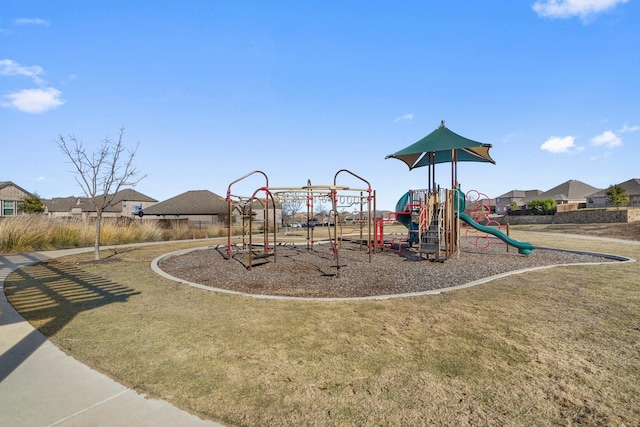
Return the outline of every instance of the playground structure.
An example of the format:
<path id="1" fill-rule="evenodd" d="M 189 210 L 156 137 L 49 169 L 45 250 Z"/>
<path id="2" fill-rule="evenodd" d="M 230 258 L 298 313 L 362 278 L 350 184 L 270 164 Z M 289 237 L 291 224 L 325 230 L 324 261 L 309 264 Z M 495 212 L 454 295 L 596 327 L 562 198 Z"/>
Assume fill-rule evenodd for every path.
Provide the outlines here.
<path id="1" fill-rule="evenodd" d="M 459 252 L 459 225 L 455 215 L 456 209 L 456 192 L 451 190 L 437 188 L 435 192 L 428 189 L 409 190 L 397 202 L 395 211 L 390 213 L 386 219 L 378 219 L 376 228 L 380 235 L 384 235 L 384 223 L 390 221 L 397 221 L 408 228 L 408 234 L 406 238 L 391 242 L 391 245 L 397 244 L 400 251 L 404 241 L 412 248 L 414 242 L 418 244 L 417 252 L 429 260 L 433 255 L 434 260 L 444 260 Z"/>
<path id="2" fill-rule="evenodd" d="M 315 215 L 314 207 L 317 202 L 330 204 L 329 216 L 331 220 L 327 224 L 328 237 L 339 277 L 340 263 L 340 245 L 343 239 L 340 211 L 357 206 L 359 210 L 359 232 L 360 250 L 368 252 L 370 262 L 376 249 L 385 247 L 384 223 L 390 221 L 398 221 L 409 229 L 407 237 L 390 243 L 397 243 L 400 251 L 404 242 L 411 246 L 416 242 L 420 256 L 442 261 L 460 253 L 460 221 L 479 232 L 489 234 L 518 249 L 519 253 L 529 255 L 534 248 L 530 243 L 517 241 L 489 224 L 483 226 L 465 212 L 466 205 L 465 196 L 458 183 L 457 163 L 464 161 L 495 163 L 489 154 L 490 144 L 483 144 L 460 136 L 447 129 L 442 121 L 441 126 L 417 142 L 387 157 L 402 160 L 412 169 L 426 166 L 428 171 L 428 188 L 423 190 L 411 190 L 404 194 L 398 202 L 395 210 L 385 219 L 377 219 L 375 192 L 368 181 L 346 169 L 339 170 L 334 176 L 333 185 L 312 185 L 309 179 L 305 187 L 270 187 L 268 176 L 258 169 L 229 183 L 226 200 L 228 205 L 228 234 L 225 257 L 230 261 L 234 252 L 248 255 L 247 269 L 251 269 L 255 260 L 273 257 L 273 263 L 277 262 L 277 231 L 279 227 L 276 211 L 283 203 L 304 201 L 307 208 L 307 251 L 311 251 L 315 243 L 313 219 Z M 256 174 L 264 177 L 264 185 L 258 188 L 250 195 L 236 195 L 231 191 L 234 185 Z M 435 182 L 435 165 L 440 163 L 451 163 L 451 188 L 443 189 Z M 338 177 L 347 174 L 365 184 L 364 188 L 353 188 L 338 184 Z M 241 242 L 232 243 L 234 219 L 241 217 Z M 263 241 L 259 244 L 254 242 L 256 227 L 260 229 Z"/>
<path id="3" fill-rule="evenodd" d="M 418 244 L 417 252 L 428 259 L 442 261 L 459 254 L 461 233 L 460 222 L 464 222 L 467 228 L 466 235 L 469 242 L 480 248 L 486 248 L 491 244 L 500 243 L 488 238 L 488 234 L 496 237 L 503 243 L 516 247 L 521 254 L 527 255 L 531 254 L 534 248 L 530 243 L 513 239 L 496 227 L 484 215 L 476 219 L 487 223 L 483 226 L 471 216 L 465 212 L 466 204 L 466 194 L 458 187 L 451 189 L 442 189 L 437 186 L 436 191 L 424 190 L 409 190 L 398 201 L 395 212 L 391 212 L 386 219 L 377 219 L 376 232 L 383 236 L 384 223 L 390 221 L 398 221 L 408 229 L 408 237 L 392 242 L 401 250 L 403 241 L 410 245 Z M 475 241 L 471 242 L 469 228 L 473 228 Z M 376 242 L 379 242 L 377 233 Z"/>
<path id="4" fill-rule="evenodd" d="M 247 253 L 249 270 L 256 260 L 273 256 L 273 262 L 277 263 L 277 231 L 279 227 L 276 214 L 277 206 L 283 203 L 303 201 L 307 209 L 306 236 L 308 252 L 316 242 L 314 235 L 315 226 L 313 222 L 315 205 L 327 203 L 331 206 L 329 213 L 330 220 L 327 225 L 328 238 L 336 262 L 337 274 L 339 276 L 340 263 L 339 250 L 343 239 L 340 212 L 348 208 L 358 207 L 358 214 L 360 250 L 368 250 L 370 263 L 375 247 L 373 240 L 373 220 L 376 209 L 375 192 L 368 181 L 348 170 L 342 168 L 334 176 L 333 185 L 312 185 L 309 179 L 304 187 L 270 187 L 268 176 L 264 172 L 257 170 L 249 173 L 231 182 L 228 187 L 226 200 L 228 204 L 227 226 L 228 230 L 226 254 L 229 261 L 234 253 Z M 232 186 L 256 174 L 261 175 L 264 179 L 264 185 L 256 189 L 250 196 L 233 194 Z M 366 188 L 353 188 L 348 186 L 338 185 L 338 176 L 347 174 L 366 184 Z M 239 243 L 232 243 L 233 226 L 234 218 L 241 218 L 241 235 Z M 261 228 L 263 241 L 259 244 L 254 243 L 254 232 Z"/>
<path id="5" fill-rule="evenodd" d="M 489 154 L 491 145 L 473 141 L 456 134 L 445 127 L 444 120 L 438 128 L 417 142 L 401 150 L 386 157 L 401 160 L 412 170 L 416 168 L 427 167 L 428 173 L 428 188 L 424 190 L 409 190 L 398 202 L 393 216 L 410 230 L 406 240 L 410 244 L 419 243 L 418 253 L 432 255 L 438 260 L 443 260 L 459 253 L 460 233 L 460 220 L 476 230 L 495 236 L 504 242 L 517 248 L 519 253 L 527 255 L 535 248 L 529 243 L 516 241 L 495 228 L 480 224 L 464 212 L 466 206 L 465 195 L 459 187 L 457 169 L 458 162 L 483 162 L 496 164 Z M 435 178 L 436 164 L 451 163 L 451 189 L 441 189 L 436 183 Z M 384 220 L 376 229 L 382 230 Z"/>

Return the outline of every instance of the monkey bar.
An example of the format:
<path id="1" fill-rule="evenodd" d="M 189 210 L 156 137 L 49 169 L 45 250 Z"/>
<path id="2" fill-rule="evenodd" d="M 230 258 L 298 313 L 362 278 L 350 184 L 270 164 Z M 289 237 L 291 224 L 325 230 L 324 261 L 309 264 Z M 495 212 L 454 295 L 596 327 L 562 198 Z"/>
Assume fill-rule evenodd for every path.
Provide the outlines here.
<path id="1" fill-rule="evenodd" d="M 358 206 L 358 220 L 360 232 L 360 250 L 364 250 L 365 242 L 370 261 L 375 249 L 373 242 L 373 221 L 375 209 L 375 191 L 371 189 L 370 182 L 343 168 L 334 175 L 333 185 L 312 185 L 309 179 L 307 185 L 300 187 L 269 187 L 269 180 L 264 172 L 257 170 L 247 174 L 229 184 L 227 192 L 228 220 L 227 259 L 231 259 L 232 249 L 237 246 L 232 244 L 233 222 L 234 215 L 242 217 L 242 244 L 239 250 L 249 252 L 249 270 L 252 265 L 254 248 L 253 239 L 254 222 L 263 221 L 263 253 L 258 257 L 273 256 L 276 263 L 277 227 L 276 202 L 282 207 L 282 203 L 288 201 L 301 201 L 307 206 L 307 251 L 312 249 L 314 242 L 314 205 L 327 203 L 331 206 L 327 228 L 339 275 L 339 247 L 342 240 L 342 222 L 339 215 L 340 211 Z M 255 190 L 251 196 L 241 196 L 232 194 L 232 186 L 256 173 L 264 177 L 265 185 Z M 367 185 L 362 188 L 355 188 L 338 184 L 338 177 L 342 174 L 348 174 Z M 367 224 L 367 234 L 365 238 L 363 228 L 363 224 Z M 271 243 L 268 237 L 273 230 Z M 255 211 L 262 211 L 261 217 Z"/>

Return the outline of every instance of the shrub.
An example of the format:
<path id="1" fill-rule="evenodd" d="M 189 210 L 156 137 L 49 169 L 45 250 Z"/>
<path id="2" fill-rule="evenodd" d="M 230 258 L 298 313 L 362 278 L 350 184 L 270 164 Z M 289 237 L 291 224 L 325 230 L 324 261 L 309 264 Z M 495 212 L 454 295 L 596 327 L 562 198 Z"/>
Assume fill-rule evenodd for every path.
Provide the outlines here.
<path id="1" fill-rule="evenodd" d="M 557 208 L 557 204 L 555 200 L 548 198 L 550 199 L 537 199 L 533 200 L 528 203 L 527 209 L 517 208 L 519 209 L 508 209 L 508 215 L 555 215 Z"/>
<path id="2" fill-rule="evenodd" d="M 39 214 L 45 212 L 45 207 L 38 194 L 34 192 L 34 194 L 26 196 L 20 203 L 20 207 L 25 213 L 30 214 Z"/>
<path id="3" fill-rule="evenodd" d="M 606 192 L 607 200 L 613 205 L 618 207 L 629 202 L 629 198 L 625 189 L 621 185 L 615 184 L 617 185 L 612 185 L 608 188 Z"/>
<path id="4" fill-rule="evenodd" d="M 542 214 L 552 215 L 555 214 L 557 207 L 556 201 L 550 198 L 545 199 L 535 199 L 528 203 L 528 208 L 531 210 L 538 211 Z"/>

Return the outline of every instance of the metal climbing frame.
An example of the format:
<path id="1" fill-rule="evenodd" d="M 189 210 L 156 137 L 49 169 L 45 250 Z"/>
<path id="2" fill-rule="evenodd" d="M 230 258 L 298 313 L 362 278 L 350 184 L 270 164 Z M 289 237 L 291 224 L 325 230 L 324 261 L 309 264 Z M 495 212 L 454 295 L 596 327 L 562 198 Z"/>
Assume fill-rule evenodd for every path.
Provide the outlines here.
<path id="1" fill-rule="evenodd" d="M 234 213 L 237 212 L 242 218 L 242 243 L 241 250 L 247 251 L 249 256 L 249 268 L 251 268 L 253 261 L 253 253 L 254 247 L 253 243 L 254 204 L 259 204 L 263 212 L 263 251 L 260 257 L 273 256 L 276 263 L 277 230 L 276 229 L 276 210 L 274 198 L 268 187 L 268 177 L 263 171 L 256 170 L 230 183 L 227 191 L 228 219 L 227 259 L 231 259 L 232 248 L 233 220 Z M 255 174 L 261 174 L 265 179 L 265 186 L 256 189 L 250 197 L 238 196 L 232 194 L 231 187 L 235 184 Z M 269 230 L 273 231 L 273 241 L 269 243 Z M 273 225 L 271 228 L 269 223 L 270 213 L 273 215 Z M 257 194 L 264 193 L 264 198 L 260 199 Z M 248 235 L 248 246 L 246 241 Z"/>
<path id="2" fill-rule="evenodd" d="M 258 170 L 245 175 L 229 184 L 227 192 L 228 220 L 227 259 L 231 259 L 233 245 L 232 240 L 234 214 L 242 216 L 242 244 L 240 250 L 249 251 L 249 270 L 252 265 L 254 247 L 253 242 L 253 224 L 256 216 L 254 210 L 256 203 L 264 212 L 264 251 L 259 257 L 273 256 L 276 263 L 277 224 L 276 219 L 276 200 L 281 202 L 287 200 L 303 200 L 307 208 L 307 250 L 311 249 L 314 243 L 314 228 L 311 224 L 314 213 L 314 203 L 321 201 L 329 202 L 331 206 L 330 216 L 332 220 L 327 224 L 328 236 L 336 262 L 339 278 L 339 249 L 342 238 L 342 223 L 339 216 L 339 211 L 348 208 L 358 207 L 359 211 L 360 237 L 360 249 L 364 250 L 366 245 L 370 261 L 375 249 L 373 242 L 373 219 L 375 215 L 375 193 L 368 181 L 348 170 L 342 168 L 334 176 L 333 185 L 313 185 L 307 179 L 307 185 L 302 187 L 269 187 L 267 174 Z M 251 197 L 245 197 L 232 194 L 231 186 L 255 174 L 261 174 L 265 180 L 265 185 L 256 190 Z M 338 185 L 338 177 L 342 174 L 348 174 L 366 184 L 367 188 L 356 188 Z M 367 236 L 363 235 L 363 226 L 366 222 Z M 268 238 L 269 230 L 273 230 L 271 243 Z M 256 197 L 260 192 L 264 192 L 264 198 Z"/>

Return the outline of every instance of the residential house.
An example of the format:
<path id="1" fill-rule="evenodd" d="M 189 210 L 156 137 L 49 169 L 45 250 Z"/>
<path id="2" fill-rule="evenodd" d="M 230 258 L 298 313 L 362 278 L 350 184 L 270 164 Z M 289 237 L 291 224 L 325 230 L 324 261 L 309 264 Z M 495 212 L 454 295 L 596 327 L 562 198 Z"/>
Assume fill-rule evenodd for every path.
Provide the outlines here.
<path id="1" fill-rule="evenodd" d="M 558 206 L 558 211 L 563 211 L 577 209 L 582 207 L 586 207 L 587 200 L 587 196 L 599 191 L 599 189 L 578 180 L 570 180 L 540 194 L 537 198 L 540 199 L 551 199 L 555 200 Z"/>
<path id="2" fill-rule="evenodd" d="M 132 189 L 124 189 L 115 193 L 113 201 L 108 207 L 103 210 L 103 218 L 119 218 L 123 217 L 132 218 L 136 218 L 142 210 L 157 203 L 157 200 L 143 194 Z M 45 200 L 45 214 L 52 218 L 65 218 L 83 220 L 97 216 L 96 210 L 89 198 L 70 196 L 72 197 L 54 198 L 50 200 Z"/>
<path id="3" fill-rule="evenodd" d="M 629 198 L 628 206 L 640 207 L 640 179 L 635 179 L 631 179 L 619 184 L 626 192 Z M 587 207 L 605 207 L 612 206 L 607 197 L 607 189 L 604 189 L 587 196 Z"/>
<path id="4" fill-rule="evenodd" d="M 27 197 L 33 196 L 32 194 L 10 181 L 0 181 L 0 217 L 19 215 L 23 213 L 21 207 L 21 201 Z"/>
<path id="5" fill-rule="evenodd" d="M 532 200 L 541 198 L 540 195 L 543 192 L 539 190 L 512 190 L 495 198 L 495 214 L 506 214 L 509 207 L 515 202 L 518 207 L 524 207 Z"/>
<path id="6" fill-rule="evenodd" d="M 141 210 L 143 219 L 174 219 L 172 220 L 185 219 L 192 224 L 205 225 L 210 225 L 225 224 L 228 216 L 228 204 L 224 198 L 208 190 L 191 190 Z"/>
<path id="7" fill-rule="evenodd" d="M 265 211 L 265 200 L 261 199 L 254 199 L 250 204 L 246 204 L 244 208 L 245 212 L 251 211 L 253 221 L 262 222 L 264 221 Z M 276 196 L 271 204 L 270 200 L 268 205 L 269 213 L 269 221 L 272 222 L 274 213 L 273 211 L 275 208 L 275 223 L 279 225 L 283 224 L 282 203 Z M 234 217 L 234 222 L 236 219 Z"/>
<path id="8" fill-rule="evenodd" d="M 116 193 L 112 205 L 119 207 L 121 210 L 121 216 L 131 218 L 139 215 L 140 212 L 158 203 L 158 200 L 152 198 L 132 189 L 125 189 Z"/>
<path id="9" fill-rule="evenodd" d="M 478 199 L 466 199 L 465 204 L 465 211 L 469 212 L 473 211 L 483 214 L 481 215 L 495 214 L 496 210 L 495 199 L 483 197 Z"/>

